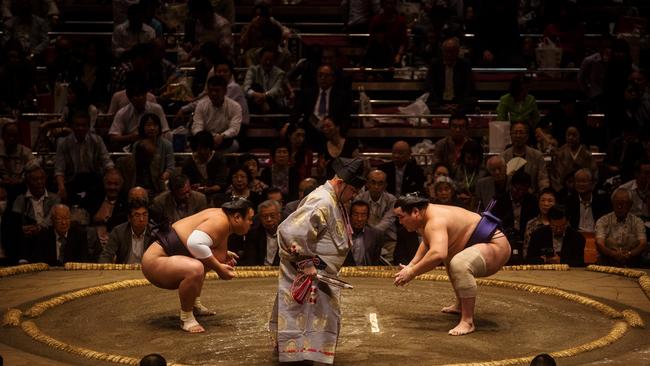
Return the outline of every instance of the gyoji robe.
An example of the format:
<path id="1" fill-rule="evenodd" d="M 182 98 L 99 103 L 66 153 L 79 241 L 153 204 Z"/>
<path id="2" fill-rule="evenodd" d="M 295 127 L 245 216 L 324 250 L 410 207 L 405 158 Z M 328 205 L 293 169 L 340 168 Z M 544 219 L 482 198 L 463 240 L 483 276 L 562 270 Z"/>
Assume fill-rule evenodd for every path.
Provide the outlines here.
<path id="1" fill-rule="evenodd" d="M 295 301 L 291 294 L 291 285 L 298 272 L 294 265 L 297 261 L 318 256 L 327 266 L 317 272 L 321 274 L 336 277 L 350 248 L 350 237 L 349 222 L 343 208 L 338 202 L 332 186 L 328 181 L 302 200 L 297 210 L 281 223 L 278 228 L 278 239 L 280 258 L 280 270 L 278 291 L 275 301 L 270 327 L 273 337 L 277 342 L 279 362 L 309 360 L 326 363 L 333 363 L 340 326 L 340 289 L 314 279 L 317 284 L 316 303 L 311 303 L 306 298 L 302 305 Z M 292 255 L 289 250 L 292 244 L 299 246 L 299 255 Z"/>

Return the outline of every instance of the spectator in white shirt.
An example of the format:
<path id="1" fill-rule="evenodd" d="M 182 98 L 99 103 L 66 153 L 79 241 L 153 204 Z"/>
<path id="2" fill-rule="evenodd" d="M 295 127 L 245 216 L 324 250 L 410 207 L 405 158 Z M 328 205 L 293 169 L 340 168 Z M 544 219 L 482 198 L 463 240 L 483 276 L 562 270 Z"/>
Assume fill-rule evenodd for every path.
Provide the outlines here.
<path id="1" fill-rule="evenodd" d="M 129 100 L 129 104 L 121 109 L 116 113 L 113 121 L 108 133 L 111 141 L 116 145 L 121 147 L 138 139 L 138 128 L 141 117 L 147 113 L 151 113 L 157 115 L 161 122 L 161 132 L 163 137 L 169 138 L 169 127 L 162 107 L 158 104 L 147 101 L 147 91 L 145 87 L 138 83 L 127 85 L 126 93 Z"/>
<path id="2" fill-rule="evenodd" d="M 128 20 L 115 28 L 112 37 L 112 46 L 113 52 L 116 57 L 120 57 L 125 51 L 127 51 L 137 44 L 148 43 L 152 41 L 155 37 L 155 30 L 150 26 L 144 23 L 145 10 L 143 5 L 139 3 L 129 6 L 128 11 Z"/>
<path id="3" fill-rule="evenodd" d="M 239 134 L 242 118 L 242 110 L 239 104 L 233 100 L 225 96 L 227 87 L 227 81 L 223 78 L 219 76 L 212 76 L 208 81 L 208 86 L 207 90 L 208 98 L 200 101 L 196 108 L 191 131 L 193 135 L 204 130 L 209 132 L 213 135 L 216 149 L 222 152 L 233 152 L 238 150 L 239 145 L 235 137 Z"/>

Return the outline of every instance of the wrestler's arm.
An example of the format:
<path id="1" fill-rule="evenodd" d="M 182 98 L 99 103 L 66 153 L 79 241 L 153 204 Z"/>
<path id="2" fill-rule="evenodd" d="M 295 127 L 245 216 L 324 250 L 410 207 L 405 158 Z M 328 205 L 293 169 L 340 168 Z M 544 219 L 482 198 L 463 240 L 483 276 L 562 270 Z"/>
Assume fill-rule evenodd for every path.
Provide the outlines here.
<path id="1" fill-rule="evenodd" d="M 419 246 L 413 258 L 408 265 L 408 266 L 412 267 L 419 263 L 421 260 L 425 255 L 429 249 L 429 248 L 428 244 L 423 241 L 422 241 Z"/>
<path id="2" fill-rule="evenodd" d="M 448 236 L 447 238 L 446 224 L 439 222 L 442 220 L 437 220 L 436 223 L 429 223 L 426 225 L 423 233 L 424 239 L 414 258 L 408 266 L 400 265 L 401 269 L 395 276 L 394 284 L 397 286 L 404 286 L 418 275 L 432 270 L 446 258 L 447 254 Z"/>
<path id="3" fill-rule="evenodd" d="M 205 256 L 201 256 L 197 257 L 190 248 L 189 237 L 188 240 L 188 248 L 195 258 L 201 261 L 208 269 L 213 270 L 218 274 L 221 279 L 228 280 L 234 278 L 236 275 L 234 267 L 228 264 L 220 262 L 215 256 L 211 247 L 213 246 L 212 240 L 208 243 L 204 243 L 207 247 L 209 251 L 209 256 L 207 250 Z M 195 227 L 195 231 L 203 232 L 213 238 L 218 238 L 226 236 L 228 231 L 228 227 L 219 222 L 214 222 L 218 220 L 207 220 Z"/>
<path id="4" fill-rule="evenodd" d="M 424 242 L 429 242 L 428 248 L 421 259 L 411 268 L 414 276 L 416 276 L 430 271 L 434 269 L 447 257 L 448 245 L 448 238 L 446 224 L 439 219 L 429 223 L 425 226 L 423 234 L 424 238 Z"/>

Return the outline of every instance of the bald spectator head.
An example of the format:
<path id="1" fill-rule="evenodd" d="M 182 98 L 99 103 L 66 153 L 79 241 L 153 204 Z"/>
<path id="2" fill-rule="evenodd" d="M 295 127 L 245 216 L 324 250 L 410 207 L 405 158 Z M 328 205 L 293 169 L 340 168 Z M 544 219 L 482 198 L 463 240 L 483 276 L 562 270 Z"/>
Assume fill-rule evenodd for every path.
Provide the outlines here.
<path id="1" fill-rule="evenodd" d="M 70 227 L 71 219 L 71 213 L 69 207 L 63 204 L 57 204 L 52 207 L 51 212 L 51 218 L 55 232 L 61 236 L 67 236 L 68 231 Z"/>
<path id="2" fill-rule="evenodd" d="M 373 200 L 378 200 L 381 196 L 385 190 L 387 185 L 386 181 L 387 177 L 385 172 L 376 169 L 369 172 L 367 176 L 367 188 L 370 195 Z"/>
<path id="3" fill-rule="evenodd" d="M 495 182 L 503 182 L 507 179 L 506 170 L 506 163 L 503 157 L 497 155 L 491 157 L 487 160 L 486 167 L 491 176 L 494 178 Z"/>
<path id="4" fill-rule="evenodd" d="M 298 191 L 298 196 L 300 200 L 309 194 L 318 187 L 318 183 L 316 179 L 310 177 L 302 180 L 299 184 Z"/>
<path id="5" fill-rule="evenodd" d="M 129 202 L 137 200 L 146 201 L 148 201 L 148 192 L 145 188 L 138 186 L 131 188 L 128 193 L 128 200 Z"/>
<path id="6" fill-rule="evenodd" d="M 409 160 L 411 156 L 411 152 L 410 145 L 405 141 L 398 141 L 393 144 L 392 150 L 392 159 L 396 166 L 400 168 L 404 166 Z"/>

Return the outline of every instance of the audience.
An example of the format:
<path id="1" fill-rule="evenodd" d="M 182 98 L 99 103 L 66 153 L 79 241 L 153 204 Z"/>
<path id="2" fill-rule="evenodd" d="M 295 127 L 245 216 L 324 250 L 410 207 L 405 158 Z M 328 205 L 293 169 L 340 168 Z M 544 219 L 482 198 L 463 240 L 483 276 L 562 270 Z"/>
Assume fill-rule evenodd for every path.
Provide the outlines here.
<path id="1" fill-rule="evenodd" d="M 368 224 L 369 214 L 369 204 L 365 201 L 357 200 L 351 203 L 350 214 L 350 225 L 353 231 L 352 238 L 353 244 L 344 263 L 348 265 L 359 266 L 384 265 L 380 260 L 380 255 L 383 245 L 383 240 L 384 236 L 382 232 L 372 227 Z"/>
<path id="2" fill-rule="evenodd" d="M 498 200 L 506 195 L 508 187 L 508 180 L 506 163 L 502 156 L 497 155 L 489 158 L 486 163 L 486 169 L 490 175 L 479 179 L 478 180 L 475 187 L 475 197 L 477 201 L 478 209 L 480 212 L 487 207 L 490 202 L 494 199 Z"/>
<path id="3" fill-rule="evenodd" d="M 232 24 L 226 19 L 215 12 L 210 0 L 190 0 L 188 3 L 188 17 L 185 25 L 184 40 L 185 44 L 184 47 L 186 52 L 197 53 L 200 46 L 207 42 L 213 42 L 217 44 L 223 55 L 230 55 L 233 49 L 232 28 Z"/>
<path id="4" fill-rule="evenodd" d="M 534 357 L 531 362 L 529 366 L 556 366 L 556 363 L 553 357 L 549 355 L 544 353 L 545 354 L 540 354 Z"/>
<path id="5" fill-rule="evenodd" d="M 469 141 L 468 134 L 469 124 L 469 120 L 465 114 L 453 114 L 449 119 L 449 135 L 437 141 L 435 145 L 434 156 L 434 161 L 437 162 L 444 163 L 453 172 L 460 161 L 461 150 L 467 141 Z"/>
<path id="6" fill-rule="evenodd" d="M 650 194 L 650 160 L 644 159 L 636 163 L 635 172 L 635 179 L 631 180 L 620 185 L 621 188 L 627 189 L 632 195 L 632 205 L 630 211 L 631 214 L 643 218 L 650 217 L 648 206 L 648 197 Z"/>
<path id="7" fill-rule="evenodd" d="M 289 146 L 285 143 L 280 142 L 271 149 L 271 163 L 269 167 L 261 172 L 260 176 L 260 180 L 270 187 L 273 187 L 279 189 L 283 196 L 292 200 L 297 197 L 297 188 L 299 181 L 299 177 L 294 168 L 290 163 L 289 154 Z"/>
<path id="8" fill-rule="evenodd" d="M 411 146 L 405 141 L 397 141 L 392 148 L 392 162 L 382 164 L 378 168 L 386 173 L 386 177 L 387 191 L 397 197 L 409 193 L 418 192 L 422 193 L 425 179 L 423 171 L 411 157 Z"/>
<path id="9" fill-rule="evenodd" d="M 147 91 L 142 84 L 135 83 L 127 86 L 126 93 L 130 103 L 117 111 L 108 133 L 110 137 L 111 142 L 122 147 L 128 144 L 136 141 L 139 137 L 138 129 L 143 116 L 147 114 L 153 114 L 157 116 L 161 124 L 160 132 L 168 139 L 169 133 L 169 127 L 162 107 L 158 104 L 147 101 Z"/>
<path id="10" fill-rule="evenodd" d="M 102 139 L 90 131 L 90 117 L 86 111 L 77 111 L 72 117 L 72 126 L 73 133 L 58 140 L 55 161 L 55 176 L 58 188 L 57 194 L 62 201 L 72 204 L 76 204 L 87 195 L 96 195 L 104 170 L 113 168 L 114 164 L 110 157 Z"/>
<path id="11" fill-rule="evenodd" d="M 30 55 L 30 59 L 41 54 L 45 50 L 49 43 L 49 35 L 48 37 L 49 26 L 46 20 L 32 13 L 32 2 L 23 0 L 11 0 L 11 17 L 7 19 L 4 23 L 3 43 L 10 39 L 15 39 L 19 41 L 26 52 Z"/>
<path id="12" fill-rule="evenodd" d="M 370 38 L 350 38 L 353 52 L 339 52 L 340 46 L 303 40 L 309 49 L 295 65 L 286 55 L 289 30 L 272 17 L 267 4 L 255 4 L 253 20 L 240 31 L 241 39 L 232 39 L 235 3 L 231 0 L 191 0 L 182 43 L 168 36 L 155 16 L 157 1 L 117 1 L 112 49 L 95 38 L 77 44 L 71 36 L 46 37 L 48 23 L 37 16 L 52 16 L 51 25 L 58 27 L 52 0 L 43 1 L 46 11 L 30 10 L 30 1 L 3 0 L 3 49 L 0 53 L 0 106 L 2 137 L 0 148 L 0 263 L 41 260 L 60 265 L 66 260 L 96 260 L 117 226 L 132 219 L 127 204 L 144 199 L 153 226 L 166 217 L 172 221 L 194 212 L 192 200 L 199 196 L 200 207 L 219 206 L 230 194 L 247 196 L 258 203 L 267 199 L 279 202 L 282 214 L 292 212 L 321 179 L 333 173 L 326 162 L 393 143 L 391 163 L 368 159 L 369 184 L 357 199 L 368 203 L 366 225 L 381 232 L 381 261 L 408 263 L 419 243 L 418 233 L 408 233 L 394 222 L 390 206 L 396 195 L 426 191 L 434 202 L 481 210 L 495 198 L 493 212 L 504 220 L 504 232 L 527 259 L 529 246 L 538 233 L 544 243 L 530 261 L 581 265 L 577 249 L 573 259 L 566 252 L 574 230 L 587 240 L 584 261 L 594 263 L 597 245 L 604 263 L 628 266 L 645 264 L 635 252 L 643 250 L 634 217 L 649 221 L 648 205 L 650 100 L 645 72 L 634 64 L 644 65 L 644 53 L 637 59 L 635 46 L 606 35 L 598 40 L 599 51 L 583 59 L 583 33 L 594 29 L 591 23 L 574 22 L 576 5 L 564 1 L 545 5 L 487 0 L 466 3 L 451 1 L 422 4 L 422 16 L 410 23 L 398 13 L 396 0 L 342 1 L 347 30 L 370 33 Z M 424 90 L 430 93 L 426 103 L 432 113 L 450 113 L 448 134 L 428 147 L 427 158 L 411 159 L 411 148 L 421 131 L 410 129 L 405 141 L 389 137 L 391 128 L 378 127 L 376 138 L 357 139 L 359 129 L 347 135 L 357 96 L 351 81 L 407 80 L 406 70 L 346 70 L 363 64 L 383 67 L 428 65 Z M 558 90 L 573 75 L 558 71 L 564 81 L 556 83 L 554 73 L 534 74 L 537 97 L 561 101 L 539 103 L 527 93 L 532 79 L 525 72 L 515 78 L 496 108 L 497 117 L 486 117 L 486 99 L 503 91 L 483 89 L 492 79 L 469 65 L 544 67 L 548 60 L 536 59 L 535 39 L 528 37 L 521 46 L 518 33 L 544 33 L 562 49 L 561 66 L 580 65 L 579 90 Z M 464 113 L 475 112 L 478 98 L 484 113 L 471 119 L 473 128 L 495 119 L 511 121 L 511 147 L 482 163 L 486 139 L 480 144 Z M 416 94 L 396 83 L 394 91 L 363 83 L 376 113 L 393 112 L 398 100 L 414 98 Z M 247 138 L 259 132 L 249 124 L 248 106 L 253 113 L 290 113 L 288 119 L 255 116 L 253 123 L 280 129 L 278 140 L 263 137 L 271 159 L 259 153 L 262 139 Z M 552 202 L 566 208 L 567 230 L 555 230 L 547 211 Z M 171 146 L 171 126 L 180 153 L 187 133 L 193 154 L 178 165 Z M 266 228 L 260 220 L 258 237 L 240 238 L 238 249 L 243 253 L 251 240 L 267 243 Z M 616 202 L 631 198 L 628 213 L 618 206 L 612 214 L 609 194 L 617 189 Z M 192 84 L 193 96 L 171 96 L 166 88 Z M 29 112 L 53 112 L 58 116 L 40 124 L 35 137 L 36 119 Z M 241 88 L 233 71 L 242 65 L 249 66 Z M 351 254 L 348 263 L 373 263 L 358 252 Z M 165 115 L 181 116 L 194 112 L 190 122 L 176 117 L 170 127 Z M 357 219 L 355 239 L 360 240 L 367 232 Z M 424 70 L 410 69 L 411 79 L 424 78 Z M 69 253 L 83 236 L 85 249 Z M 128 152 L 128 156 L 109 156 L 107 150 Z M 589 152 L 596 148 L 607 153 L 604 159 Z M 475 33 L 471 43 L 462 38 L 462 33 Z M 175 65 L 195 67 L 191 75 Z M 137 253 L 121 260 L 138 261 Z M 56 249 L 73 259 L 59 258 Z M 226 153 L 242 151 L 240 158 Z M 245 165 L 232 168 L 236 159 Z M 409 45 L 408 31 L 415 36 Z"/>
<path id="13" fill-rule="evenodd" d="M 393 210 L 396 197 L 386 191 L 387 184 L 386 181 L 386 173 L 380 170 L 375 169 L 368 173 L 367 178 L 366 189 L 357 195 L 356 200 L 365 202 L 369 205 L 368 220 L 368 225 L 382 233 L 383 233 L 383 244 L 381 248 L 381 257 L 385 259 L 388 263 L 392 263 L 396 242 L 396 224 L 395 215 Z"/>
<path id="14" fill-rule="evenodd" d="M 319 131 L 322 127 L 325 118 L 330 117 L 342 126 L 349 126 L 349 120 L 353 100 L 349 89 L 342 88 L 336 84 L 336 75 L 332 66 L 324 64 L 319 67 L 316 74 L 316 85 L 302 91 L 291 114 L 290 120 L 293 124 L 300 123 L 301 127 L 305 130 L 307 142 L 311 145 L 315 145 L 321 141 Z"/>
<path id="15" fill-rule="evenodd" d="M 223 193 L 227 187 L 228 168 L 225 160 L 223 156 L 220 152 L 215 151 L 214 138 L 210 132 L 203 130 L 194 135 L 190 141 L 190 145 L 193 153 L 191 157 L 187 157 L 182 167 L 182 173 L 189 178 L 192 190 L 205 194 L 209 202 L 212 202 L 215 195 Z"/>
<path id="16" fill-rule="evenodd" d="M 289 202 L 283 207 L 282 216 L 283 220 L 287 217 L 297 209 L 302 199 L 314 190 L 319 186 L 318 182 L 314 178 L 306 178 L 301 181 L 298 186 L 298 199 Z"/>
<path id="17" fill-rule="evenodd" d="M 508 91 L 508 93 L 502 96 L 497 107 L 497 117 L 499 121 L 523 122 L 531 128 L 536 128 L 540 118 L 540 114 L 537 107 L 536 99 L 528 93 L 530 86 L 531 79 L 527 76 L 517 76 L 512 79 Z"/>
<path id="18" fill-rule="evenodd" d="M 565 139 L 566 143 L 555 152 L 551 166 L 551 173 L 550 175 L 552 188 L 558 191 L 564 188 L 564 182 L 567 175 L 572 173 L 577 169 L 585 168 L 591 171 L 592 176 L 597 177 L 598 169 L 596 163 L 587 147 L 580 142 L 580 133 L 577 127 L 571 126 L 566 129 Z"/>
<path id="19" fill-rule="evenodd" d="M 248 104 L 249 108 L 252 113 L 279 113 L 285 111 L 287 106 L 287 102 L 285 94 L 285 72 L 275 65 L 277 50 L 270 47 L 263 47 L 260 52 L 259 64 L 249 66 L 245 78 L 243 89 L 248 99 Z"/>
<path id="20" fill-rule="evenodd" d="M 598 219 L 595 226 L 596 232 L 596 245 L 600 254 L 599 263 L 605 265 L 621 266 L 630 267 L 638 266 L 641 254 L 646 250 L 647 244 L 647 237 L 644 222 L 638 217 L 630 213 L 633 202 L 632 193 L 628 189 L 622 188 L 618 188 L 612 195 L 612 200 L 613 212 L 607 214 Z"/>
<path id="21" fill-rule="evenodd" d="M 166 359 L 162 356 L 158 354 L 154 353 L 155 354 L 150 354 L 145 356 L 140 360 L 139 365 L 140 366 L 166 366 L 167 364 Z"/>
<path id="22" fill-rule="evenodd" d="M 243 166 L 239 165 L 240 166 L 235 166 L 230 169 L 230 176 L 228 181 L 230 185 L 226 191 L 226 197 L 230 197 L 234 196 L 246 198 L 255 205 L 261 203 L 262 199 L 262 194 L 253 191 L 249 185 L 253 179 L 251 171 Z"/>
<path id="23" fill-rule="evenodd" d="M 137 44 L 148 43 L 153 40 L 156 36 L 155 30 L 150 26 L 144 22 L 145 18 L 145 7 L 141 3 L 136 3 L 128 7 L 127 21 L 116 26 L 113 32 L 112 39 L 112 47 L 114 56 L 119 57 L 126 51 L 127 51 Z"/>
<path id="24" fill-rule="evenodd" d="M 475 86 L 471 66 L 468 60 L 459 57 L 460 47 L 460 42 L 458 38 L 453 37 L 444 41 L 441 46 L 442 54 L 442 59 L 434 62 L 429 68 L 425 83 L 427 92 L 429 92 L 429 97 L 427 103 L 430 111 L 445 112 L 450 112 L 452 113 L 462 111 L 469 112 L 473 111 L 475 101 L 474 94 Z"/>
<path id="25" fill-rule="evenodd" d="M 151 228 L 149 224 L 149 212 L 146 201 L 140 200 L 133 200 L 129 202 L 129 208 L 128 221 L 117 226 L 111 231 L 107 245 L 103 247 L 103 249 L 98 259 L 98 263 L 136 264 L 140 263 L 144 252 L 152 242 Z"/>
<path id="26" fill-rule="evenodd" d="M 19 261 L 28 261 L 28 253 L 34 245 L 40 233 L 51 226 L 50 213 L 53 206 L 61 202 L 59 198 L 55 193 L 47 192 L 46 185 L 47 176 L 44 169 L 39 166 L 34 166 L 27 170 L 25 175 L 27 187 L 26 192 L 17 196 L 13 203 L 12 211 L 13 215 L 11 229 L 12 227 L 11 240 L 16 242 L 18 246 Z"/>
<path id="27" fill-rule="evenodd" d="M 243 255 L 240 255 L 241 263 L 245 265 L 256 265 L 275 266 L 279 265 L 279 248 L 277 238 L 277 228 L 282 219 L 281 211 L 283 206 L 277 201 L 268 199 L 259 204 L 257 211 L 257 224 L 249 231 L 244 240 L 244 246 Z"/>
<path id="28" fill-rule="evenodd" d="M 96 237 L 88 234 L 86 228 L 71 222 L 70 208 L 62 204 L 58 204 L 53 206 L 50 214 L 52 226 L 39 233 L 38 240 L 34 241 L 35 246 L 32 250 L 32 256 L 30 261 L 34 263 L 42 262 L 52 266 L 59 266 L 63 265 L 67 262 L 86 262 L 93 259 L 90 256 L 98 246 L 96 242 Z"/>
<path id="29" fill-rule="evenodd" d="M 151 215 L 160 222 L 164 221 L 172 223 L 201 211 L 207 208 L 207 199 L 204 194 L 191 189 L 190 181 L 188 177 L 182 174 L 177 174 L 172 176 L 169 182 L 169 190 L 166 191 L 155 197 L 150 207 Z"/>
<path id="30" fill-rule="evenodd" d="M 0 141 L 0 183 L 6 189 L 11 201 L 24 189 L 25 171 L 33 165 L 38 165 L 30 149 L 19 142 L 19 126 L 14 122 L 10 122 L 2 125 L 1 132 L 2 141 Z"/>
<path id="31" fill-rule="evenodd" d="M 527 263 L 536 264 L 567 264 L 571 266 L 584 266 L 584 258 L 585 238 L 569 225 L 564 210 L 559 207 L 551 207 L 548 211 L 548 225 L 543 225 L 531 233 L 527 254 L 524 255 Z"/>
<path id="32" fill-rule="evenodd" d="M 525 163 L 523 169 L 532 178 L 531 192 L 538 192 L 542 189 L 550 186 L 550 184 L 543 153 L 538 150 L 528 146 L 529 135 L 530 127 L 524 122 L 516 121 L 511 124 L 510 131 L 512 146 L 506 149 L 501 155 L 508 164 L 514 158 L 523 158 Z"/>
<path id="33" fill-rule="evenodd" d="M 214 141 L 215 149 L 225 153 L 228 152 L 236 152 L 239 148 L 239 144 L 236 138 L 240 131 L 242 120 L 242 108 L 238 103 L 226 96 L 227 82 L 225 79 L 219 76 L 212 76 L 207 83 L 207 92 L 208 98 L 204 98 L 198 103 L 194 114 L 192 126 L 192 134 L 196 134 L 200 131 L 207 131 L 212 134 Z"/>
<path id="34" fill-rule="evenodd" d="M 522 252 L 523 257 L 526 258 L 529 244 L 532 233 L 538 229 L 549 225 L 548 211 L 557 204 L 557 199 L 556 192 L 550 188 L 545 188 L 539 193 L 538 204 L 539 212 L 538 216 L 528 221 L 525 226 L 524 237 Z"/>
<path id="35" fill-rule="evenodd" d="M 584 234 L 586 233 L 593 234 L 595 231 L 595 223 L 603 216 L 611 211 L 611 203 L 609 198 L 595 190 L 594 189 L 596 181 L 589 169 L 584 168 L 574 172 L 574 194 L 570 194 L 566 200 L 566 213 L 571 227 Z"/>
<path id="36" fill-rule="evenodd" d="M 138 142 L 133 150 L 129 155 L 121 157 L 116 161 L 116 167 L 120 172 L 124 179 L 124 188 L 130 189 L 136 186 L 144 187 L 148 191 L 151 197 L 165 191 L 165 180 L 163 180 L 164 167 L 162 164 L 163 159 L 157 151 L 156 145 L 147 139 Z"/>

